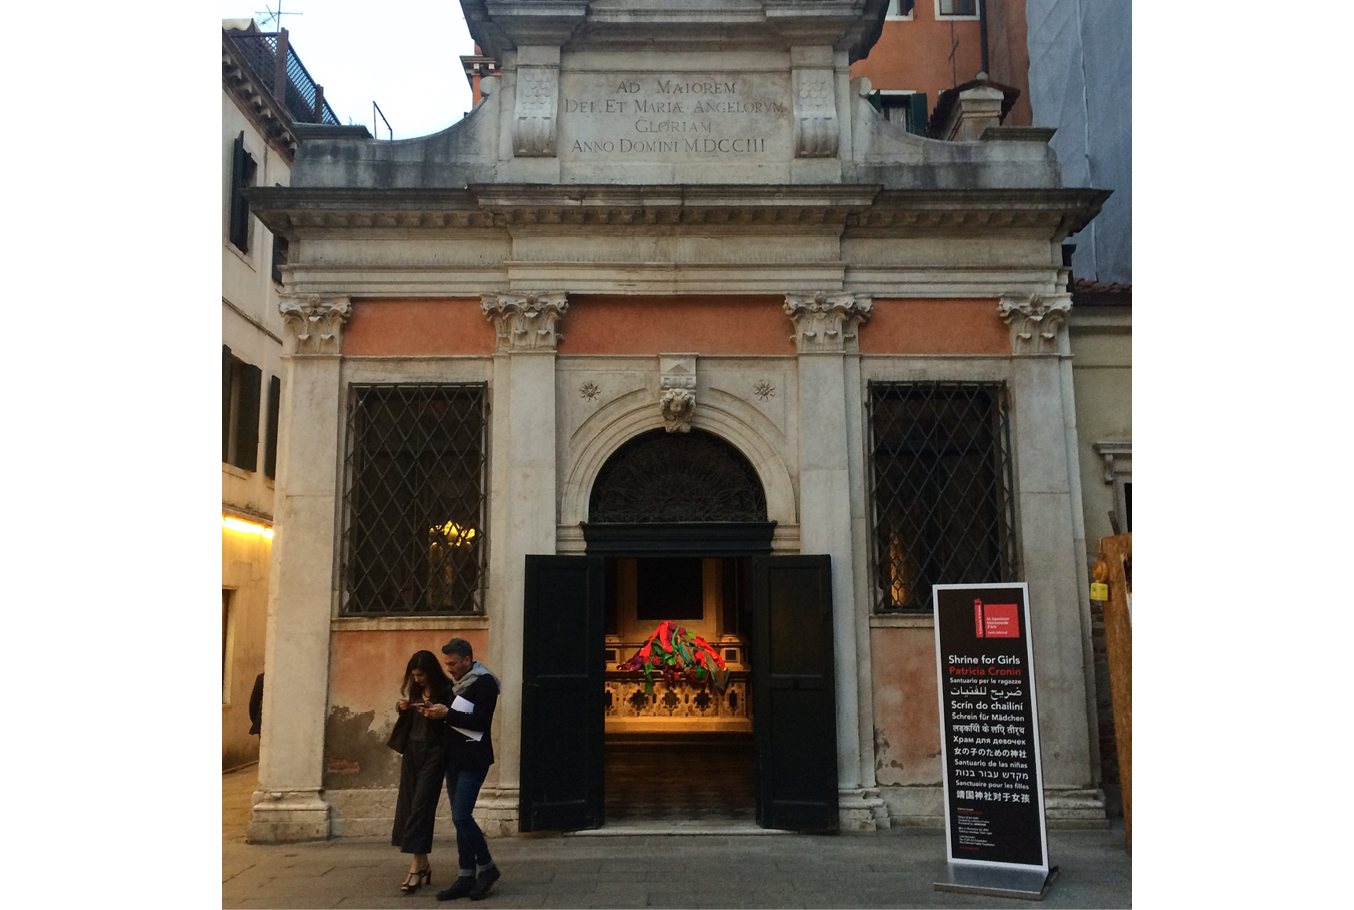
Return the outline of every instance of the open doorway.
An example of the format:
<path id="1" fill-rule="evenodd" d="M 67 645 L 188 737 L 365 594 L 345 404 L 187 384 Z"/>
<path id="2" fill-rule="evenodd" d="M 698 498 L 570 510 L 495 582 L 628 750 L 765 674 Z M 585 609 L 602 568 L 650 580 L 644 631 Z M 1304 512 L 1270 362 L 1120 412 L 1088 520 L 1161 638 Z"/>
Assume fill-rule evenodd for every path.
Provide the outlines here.
<path id="1" fill-rule="evenodd" d="M 604 711 L 605 715 L 604 777 L 605 815 L 607 826 L 714 827 L 756 824 L 756 785 L 752 703 L 750 558 L 743 557 L 650 556 L 608 558 L 606 564 Z M 676 624 L 684 647 L 717 656 L 727 673 L 707 674 L 704 681 L 651 668 L 648 680 L 644 672 L 622 666 L 648 643 L 663 622 Z"/>

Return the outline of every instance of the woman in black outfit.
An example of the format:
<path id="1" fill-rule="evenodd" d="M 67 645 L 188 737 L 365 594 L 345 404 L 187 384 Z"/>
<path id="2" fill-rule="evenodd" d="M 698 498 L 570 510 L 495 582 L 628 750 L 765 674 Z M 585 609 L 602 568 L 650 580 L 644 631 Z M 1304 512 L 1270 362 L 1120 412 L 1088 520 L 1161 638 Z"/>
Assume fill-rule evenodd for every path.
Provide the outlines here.
<path id="1" fill-rule="evenodd" d="M 414 855 L 408 875 L 401 887 L 403 893 L 414 893 L 423 885 L 432 882 L 428 855 L 431 849 L 436 809 L 446 764 L 446 744 L 448 728 L 444 721 L 428 719 L 427 712 L 432 705 L 446 705 L 452 700 L 451 681 L 446 677 L 436 656 L 430 651 L 420 650 L 409 659 L 397 707 L 402 716 L 410 715 L 412 722 L 402 761 L 401 775 L 391 844 L 400 847 L 402 853 Z"/>

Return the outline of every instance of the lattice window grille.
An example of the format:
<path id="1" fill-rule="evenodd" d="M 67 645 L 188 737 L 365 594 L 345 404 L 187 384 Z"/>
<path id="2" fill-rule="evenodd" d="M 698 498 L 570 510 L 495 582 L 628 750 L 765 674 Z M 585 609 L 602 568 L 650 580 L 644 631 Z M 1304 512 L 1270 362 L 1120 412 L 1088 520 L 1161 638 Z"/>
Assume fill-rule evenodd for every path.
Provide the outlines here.
<path id="1" fill-rule="evenodd" d="M 873 561 L 877 595 L 876 612 L 923 612 L 932 610 L 932 584 L 1016 581 L 1018 568 L 1008 407 L 1005 383 L 948 382 L 870 383 L 869 401 L 872 442 Z"/>
<path id="2" fill-rule="evenodd" d="M 462 615 L 482 613 L 486 578 L 487 398 L 484 384 L 355 384 L 350 386 L 344 504 L 342 613 L 352 615 L 427 614 Z"/>

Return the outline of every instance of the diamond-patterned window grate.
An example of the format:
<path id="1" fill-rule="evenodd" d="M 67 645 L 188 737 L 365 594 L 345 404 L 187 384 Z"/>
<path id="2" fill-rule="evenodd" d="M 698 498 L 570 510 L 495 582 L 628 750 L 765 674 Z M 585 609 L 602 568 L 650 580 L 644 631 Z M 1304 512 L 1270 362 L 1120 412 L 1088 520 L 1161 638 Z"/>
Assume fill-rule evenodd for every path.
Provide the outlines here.
<path id="1" fill-rule="evenodd" d="M 928 382 L 924 383 L 871 383 L 869 391 L 874 519 L 874 568 L 877 587 L 876 613 L 928 612 L 933 608 L 931 585 L 1014 581 L 1018 570 L 1006 388 L 1004 383 Z"/>
<path id="2" fill-rule="evenodd" d="M 350 386 L 343 543 L 343 594 L 341 612 L 346 615 L 431 614 L 462 615 L 482 613 L 485 576 L 487 463 L 486 456 L 487 397 L 484 384 L 355 384 Z"/>

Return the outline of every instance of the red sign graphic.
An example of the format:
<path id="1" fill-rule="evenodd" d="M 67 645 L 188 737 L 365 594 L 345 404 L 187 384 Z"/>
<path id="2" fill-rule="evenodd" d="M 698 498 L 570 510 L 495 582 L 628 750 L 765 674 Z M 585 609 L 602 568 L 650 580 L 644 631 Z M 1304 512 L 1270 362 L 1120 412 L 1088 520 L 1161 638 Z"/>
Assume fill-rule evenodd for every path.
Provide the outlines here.
<path id="1" fill-rule="evenodd" d="M 977 638 L 1019 638 L 1019 628 L 1017 618 L 1018 605 L 1014 604 L 990 604 L 984 605 L 980 599 L 974 599 L 975 633 Z"/>

